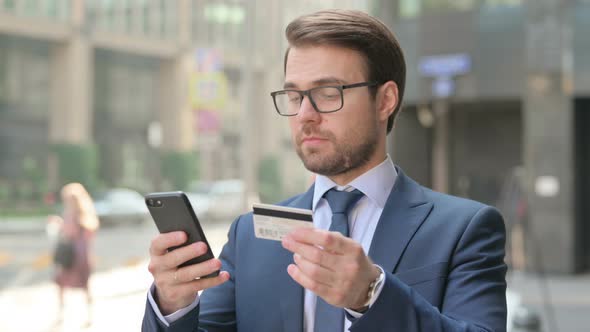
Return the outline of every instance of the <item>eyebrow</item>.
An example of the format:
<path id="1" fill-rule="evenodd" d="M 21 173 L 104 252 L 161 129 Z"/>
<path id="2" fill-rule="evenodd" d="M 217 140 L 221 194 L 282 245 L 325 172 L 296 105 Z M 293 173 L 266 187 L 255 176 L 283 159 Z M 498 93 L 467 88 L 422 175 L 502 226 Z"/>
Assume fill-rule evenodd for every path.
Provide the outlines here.
<path id="1" fill-rule="evenodd" d="M 312 81 L 312 85 L 315 87 L 318 86 L 334 84 L 339 85 L 343 85 L 347 84 L 347 82 L 341 79 L 334 77 L 327 77 Z M 293 89 L 298 88 L 296 84 L 292 82 L 285 82 L 283 86 L 284 89 Z"/>

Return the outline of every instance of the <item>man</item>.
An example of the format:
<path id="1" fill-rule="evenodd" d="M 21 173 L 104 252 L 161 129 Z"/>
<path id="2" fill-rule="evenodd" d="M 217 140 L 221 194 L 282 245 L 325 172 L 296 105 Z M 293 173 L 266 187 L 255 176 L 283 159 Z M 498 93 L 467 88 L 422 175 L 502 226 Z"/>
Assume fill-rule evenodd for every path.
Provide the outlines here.
<path id="1" fill-rule="evenodd" d="M 158 235 L 151 243 L 149 269 L 155 281 L 149 295 L 143 325 L 144 331 L 340 331 L 505 331 L 506 325 L 504 242 L 504 223 L 498 211 L 482 204 L 434 192 L 420 186 L 395 167 L 386 152 L 386 137 L 400 108 L 405 82 L 405 62 L 399 45 L 392 33 L 378 20 L 357 11 L 332 10 L 299 17 L 288 26 L 286 32 L 289 45 L 285 58 L 285 89 L 271 93 L 278 114 L 288 117 L 296 151 L 307 169 L 317 174 L 315 182 L 307 192 L 280 204 L 313 210 L 314 228 L 297 229 L 279 242 L 254 237 L 252 214 L 240 216 L 231 226 L 228 240 L 219 258 L 188 267 L 176 268 L 180 263 L 205 253 L 204 243 L 190 245 L 168 253 L 166 248 L 182 244 L 187 237 L 179 232 Z M 198 279 L 220 268 L 219 277 Z"/>

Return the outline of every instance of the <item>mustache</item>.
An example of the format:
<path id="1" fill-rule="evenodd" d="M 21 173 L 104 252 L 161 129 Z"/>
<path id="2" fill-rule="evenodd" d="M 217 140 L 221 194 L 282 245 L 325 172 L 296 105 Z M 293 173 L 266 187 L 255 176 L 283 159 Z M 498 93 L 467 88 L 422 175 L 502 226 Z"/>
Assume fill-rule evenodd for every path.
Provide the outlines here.
<path id="1" fill-rule="evenodd" d="M 309 136 L 318 137 L 324 139 L 332 140 L 333 139 L 333 135 L 331 132 L 327 131 L 323 131 L 317 128 L 317 126 L 310 124 L 306 124 L 308 125 L 304 125 L 300 132 L 297 135 L 297 142 L 300 143 L 306 137 L 311 137 Z"/>

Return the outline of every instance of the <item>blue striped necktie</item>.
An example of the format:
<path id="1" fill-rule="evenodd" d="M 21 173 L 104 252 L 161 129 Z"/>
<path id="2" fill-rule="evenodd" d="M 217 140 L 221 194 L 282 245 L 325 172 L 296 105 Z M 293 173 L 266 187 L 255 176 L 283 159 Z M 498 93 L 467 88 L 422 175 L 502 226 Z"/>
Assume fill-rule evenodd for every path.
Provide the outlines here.
<path id="1" fill-rule="evenodd" d="M 337 231 L 348 237 L 349 236 L 348 215 L 349 210 L 354 206 L 363 195 L 360 191 L 356 190 L 350 192 L 342 191 L 338 191 L 333 188 L 324 194 L 324 198 L 327 200 L 332 212 L 332 220 L 329 231 Z M 314 322 L 314 331 L 321 332 L 335 331 L 339 332 L 343 332 L 344 314 L 344 309 L 330 305 L 318 296 L 317 298 Z"/>

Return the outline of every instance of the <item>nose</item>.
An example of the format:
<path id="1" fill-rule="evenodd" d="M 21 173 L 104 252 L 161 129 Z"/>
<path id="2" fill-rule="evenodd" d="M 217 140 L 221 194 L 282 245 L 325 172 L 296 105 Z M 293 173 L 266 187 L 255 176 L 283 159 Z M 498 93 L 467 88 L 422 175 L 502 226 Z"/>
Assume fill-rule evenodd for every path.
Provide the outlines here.
<path id="1" fill-rule="evenodd" d="M 309 98 L 309 96 L 305 96 L 302 101 L 299 109 L 297 117 L 303 122 L 312 121 L 318 121 L 320 117 L 320 114 L 315 109 Z"/>

